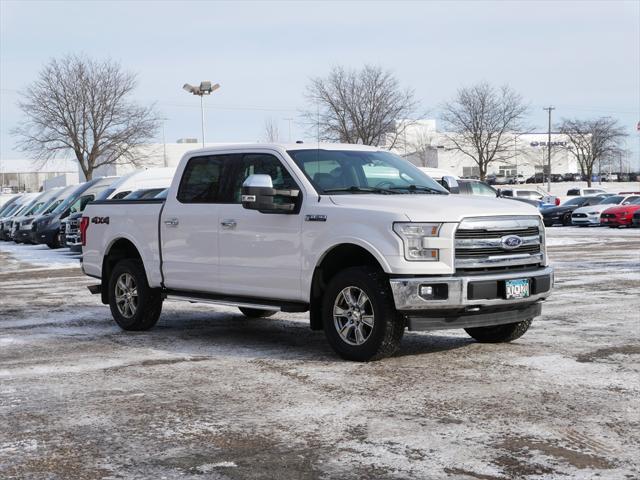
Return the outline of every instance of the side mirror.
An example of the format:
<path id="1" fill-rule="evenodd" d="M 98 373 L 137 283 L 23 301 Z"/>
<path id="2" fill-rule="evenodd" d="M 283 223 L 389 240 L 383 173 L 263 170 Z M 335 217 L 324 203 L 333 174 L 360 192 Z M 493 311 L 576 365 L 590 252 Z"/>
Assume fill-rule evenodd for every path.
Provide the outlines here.
<path id="1" fill-rule="evenodd" d="M 502 191 L 501 189 L 497 189 L 496 192 L 496 197 L 502 197 Z"/>
<path id="2" fill-rule="evenodd" d="M 459 194 L 460 192 L 458 183 L 456 179 L 452 176 L 443 176 L 442 181 L 444 185 L 444 186 L 450 193 L 455 194 Z"/>
<path id="3" fill-rule="evenodd" d="M 247 178 L 243 184 L 241 194 L 241 200 L 242 204 L 245 209 L 257 210 L 262 213 L 275 214 L 273 213 L 287 214 L 296 213 L 297 201 L 299 194 L 299 190 L 280 190 L 274 189 L 271 176 L 263 174 L 252 174 Z"/>

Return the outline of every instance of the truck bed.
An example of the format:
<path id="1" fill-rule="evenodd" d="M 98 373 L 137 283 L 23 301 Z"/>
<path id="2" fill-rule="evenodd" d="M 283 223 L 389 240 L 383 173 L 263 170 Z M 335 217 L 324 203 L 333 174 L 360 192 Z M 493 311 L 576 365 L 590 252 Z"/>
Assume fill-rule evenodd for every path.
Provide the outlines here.
<path id="1" fill-rule="evenodd" d="M 96 201 L 89 203 L 82 216 L 90 218 L 86 234 L 86 243 L 83 249 L 83 269 L 86 274 L 96 277 L 101 277 L 102 269 L 102 263 L 104 256 L 113 246 L 110 239 L 121 239 L 117 242 L 121 244 L 129 242 L 140 252 L 150 286 L 160 286 L 162 281 L 161 264 L 159 219 L 165 200 L 161 199 L 142 199 L 128 200 L 123 199 Z"/>

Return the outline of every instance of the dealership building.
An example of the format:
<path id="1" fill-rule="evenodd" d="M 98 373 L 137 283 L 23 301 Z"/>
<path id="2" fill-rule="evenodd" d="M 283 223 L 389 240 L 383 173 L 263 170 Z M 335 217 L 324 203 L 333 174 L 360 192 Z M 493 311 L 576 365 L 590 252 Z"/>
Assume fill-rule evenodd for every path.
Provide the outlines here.
<path id="1" fill-rule="evenodd" d="M 436 131 L 436 120 L 423 120 L 407 126 L 392 150 L 406 158 L 416 165 L 446 170 L 455 176 L 464 177 L 479 176 L 479 169 L 474 160 L 454 147 L 450 134 Z M 509 151 L 505 155 L 511 158 L 489 163 L 487 174 L 532 176 L 536 173 L 547 172 L 548 140 L 548 132 L 517 134 L 507 133 Z M 574 156 L 566 149 L 567 139 L 565 135 L 557 133 L 551 133 L 551 174 L 580 173 L 579 166 Z"/>

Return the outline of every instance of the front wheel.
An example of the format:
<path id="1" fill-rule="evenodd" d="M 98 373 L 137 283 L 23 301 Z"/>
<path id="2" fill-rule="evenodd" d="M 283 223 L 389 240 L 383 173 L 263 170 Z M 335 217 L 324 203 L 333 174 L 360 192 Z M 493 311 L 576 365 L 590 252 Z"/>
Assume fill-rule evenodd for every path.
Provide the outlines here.
<path id="1" fill-rule="evenodd" d="M 394 354 L 398 348 L 404 332 L 405 318 L 396 311 L 388 281 L 385 275 L 378 270 L 368 267 L 353 267 L 338 273 L 329 283 L 323 297 L 322 306 L 323 327 L 330 346 L 344 359 L 356 361 L 377 360 Z"/>
<path id="2" fill-rule="evenodd" d="M 477 341 L 481 343 L 503 343 L 510 342 L 519 338 L 528 330 L 532 322 L 532 319 L 509 324 L 493 326 L 477 327 L 464 329 L 468 334 Z"/>
<path id="3" fill-rule="evenodd" d="M 142 331 L 151 329 L 156 323 L 161 313 L 163 300 L 160 291 L 149 287 L 144 269 L 140 261 L 132 260 L 122 260 L 116 264 L 111 274 L 109 285 L 109 302 L 112 315 L 117 324 L 124 330 L 133 331 Z"/>

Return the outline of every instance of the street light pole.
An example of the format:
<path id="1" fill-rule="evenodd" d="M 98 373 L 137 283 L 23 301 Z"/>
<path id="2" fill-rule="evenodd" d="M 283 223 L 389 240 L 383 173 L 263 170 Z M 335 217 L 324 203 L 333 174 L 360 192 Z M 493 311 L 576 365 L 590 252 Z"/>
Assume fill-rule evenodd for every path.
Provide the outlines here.
<path id="1" fill-rule="evenodd" d="M 193 86 L 187 83 L 183 85 L 183 89 L 189 93 L 199 96 L 201 101 L 201 117 L 202 139 L 202 145 L 204 149 L 205 143 L 205 123 L 204 106 L 203 99 L 204 95 L 210 95 L 214 91 L 220 88 L 220 84 L 216 84 L 212 85 L 210 81 L 202 81 L 199 86 Z"/>
<path id="2" fill-rule="evenodd" d="M 548 111 L 548 143 L 547 141 L 548 156 L 547 160 L 548 164 L 547 181 L 548 179 L 548 192 L 551 193 L 551 133 L 551 113 L 556 107 L 550 106 L 542 109 Z"/>

